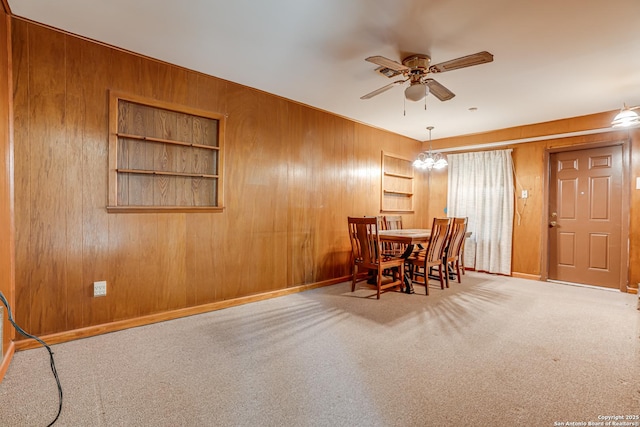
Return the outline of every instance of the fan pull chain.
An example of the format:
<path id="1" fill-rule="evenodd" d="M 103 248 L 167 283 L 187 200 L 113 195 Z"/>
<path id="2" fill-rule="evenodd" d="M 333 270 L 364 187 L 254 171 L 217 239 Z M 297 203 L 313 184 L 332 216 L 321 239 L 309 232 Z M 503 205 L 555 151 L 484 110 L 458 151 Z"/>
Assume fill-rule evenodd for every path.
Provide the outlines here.
<path id="1" fill-rule="evenodd" d="M 424 102 L 424 106 L 425 112 L 427 109 L 427 103 L 428 87 L 425 82 L 424 87 L 425 91 Z"/>

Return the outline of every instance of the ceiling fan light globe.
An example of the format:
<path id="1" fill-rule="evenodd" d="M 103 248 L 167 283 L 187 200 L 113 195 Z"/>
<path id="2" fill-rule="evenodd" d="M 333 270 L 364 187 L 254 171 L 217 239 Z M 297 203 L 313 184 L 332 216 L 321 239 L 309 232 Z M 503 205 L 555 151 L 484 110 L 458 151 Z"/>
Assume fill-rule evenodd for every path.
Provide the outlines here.
<path id="1" fill-rule="evenodd" d="M 623 109 L 616 115 L 611 123 L 613 127 L 627 127 L 636 125 L 640 123 L 640 116 L 636 112 L 629 109 Z"/>
<path id="2" fill-rule="evenodd" d="M 416 102 L 422 100 L 428 93 L 428 87 L 424 84 L 419 83 L 412 84 L 405 89 L 405 99 Z"/>

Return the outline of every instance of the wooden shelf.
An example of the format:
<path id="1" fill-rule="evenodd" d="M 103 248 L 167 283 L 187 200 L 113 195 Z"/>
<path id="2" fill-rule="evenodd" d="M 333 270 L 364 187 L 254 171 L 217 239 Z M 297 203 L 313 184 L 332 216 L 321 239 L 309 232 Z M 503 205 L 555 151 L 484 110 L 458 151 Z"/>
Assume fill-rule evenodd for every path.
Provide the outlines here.
<path id="1" fill-rule="evenodd" d="M 407 192 L 397 191 L 387 190 L 383 190 L 385 194 L 393 194 L 407 196 L 413 196 L 413 193 Z"/>
<path id="2" fill-rule="evenodd" d="M 115 92 L 110 92 L 109 117 L 109 185 L 108 212 L 221 212 L 223 208 L 223 152 L 225 115 Z"/>
<path id="3" fill-rule="evenodd" d="M 414 170 L 412 161 L 400 156 L 388 153 L 382 152 L 381 167 L 381 176 L 382 180 L 381 185 L 381 212 L 404 212 L 408 213 L 413 212 L 413 191 L 414 179 L 413 174 Z"/>
<path id="4" fill-rule="evenodd" d="M 131 169 L 117 169 L 118 173 L 144 174 L 151 175 L 159 175 L 176 176 L 214 179 L 219 177 L 218 175 L 206 174 L 190 173 L 186 173 L 166 171 L 149 170 Z"/>
<path id="5" fill-rule="evenodd" d="M 399 178 L 403 179 L 407 179 L 411 180 L 415 178 L 414 177 L 400 174 L 392 173 L 388 172 L 384 172 L 385 177 L 386 176 Z"/>
<path id="6" fill-rule="evenodd" d="M 224 207 L 211 207 L 207 206 L 203 207 L 169 206 L 106 206 L 107 212 L 114 213 L 164 213 L 169 212 L 174 213 L 178 212 L 183 213 L 195 213 L 218 212 L 224 211 Z"/>
<path id="7" fill-rule="evenodd" d="M 166 144 L 180 145 L 183 146 L 198 148 L 214 150 L 219 150 L 219 147 L 215 146 L 201 144 L 197 144 L 178 141 L 160 138 L 139 135 L 120 133 L 115 134 L 120 138 L 139 140 L 149 142 L 154 142 Z"/>

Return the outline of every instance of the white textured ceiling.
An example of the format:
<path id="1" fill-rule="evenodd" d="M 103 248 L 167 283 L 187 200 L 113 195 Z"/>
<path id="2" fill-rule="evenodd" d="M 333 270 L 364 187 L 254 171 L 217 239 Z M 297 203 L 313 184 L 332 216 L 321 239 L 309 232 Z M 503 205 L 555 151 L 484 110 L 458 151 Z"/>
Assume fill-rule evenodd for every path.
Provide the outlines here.
<path id="1" fill-rule="evenodd" d="M 433 139 L 613 110 L 625 103 L 640 105 L 640 0 L 629 0 L 295 0 L 7 0 L 14 15 L 198 71 L 255 88 L 419 140 L 428 139 L 427 126 L 434 126 Z M 495 62 L 430 76 L 457 94 L 451 101 L 442 102 L 430 95 L 425 112 L 424 102 L 404 102 L 403 87 L 396 87 L 367 101 L 359 97 L 393 81 L 374 72 L 375 66 L 363 59 L 378 54 L 399 61 L 409 53 L 429 54 L 434 64 L 485 50 L 493 53 Z"/>

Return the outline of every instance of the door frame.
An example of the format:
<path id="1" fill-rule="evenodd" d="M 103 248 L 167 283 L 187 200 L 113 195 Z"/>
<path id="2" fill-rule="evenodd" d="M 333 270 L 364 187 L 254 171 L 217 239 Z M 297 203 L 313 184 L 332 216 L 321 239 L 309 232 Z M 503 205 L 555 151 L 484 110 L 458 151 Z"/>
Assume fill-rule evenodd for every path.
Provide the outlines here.
<path id="1" fill-rule="evenodd" d="M 543 197 L 541 221 L 541 281 L 549 281 L 549 254 L 548 219 L 551 173 L 550 156 L 554 153 L 622 145 L 622 201 L 620 271 L 619 291 L 628 293 L 629 271 L 629 252 L 630 188 L 629 184 L 631 167 L 630 144 L 631 137 L 628 132 L 613 131 L 588 137 L 579 137 L 561 138 L 551 141 L 548 147 L 544 151 L 544 158 L 543 162 L 544 168 L 542 179 Z"/>

